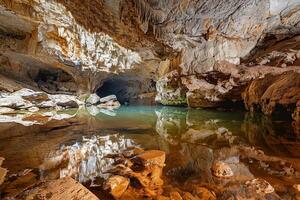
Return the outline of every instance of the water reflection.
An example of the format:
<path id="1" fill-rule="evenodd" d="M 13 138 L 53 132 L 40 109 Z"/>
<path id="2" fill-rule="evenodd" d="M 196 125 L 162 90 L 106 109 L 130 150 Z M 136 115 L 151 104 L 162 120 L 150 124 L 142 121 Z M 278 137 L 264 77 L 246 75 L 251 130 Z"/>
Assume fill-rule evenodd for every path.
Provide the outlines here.
<path id="1" fill-rule="evenodd" d="M 124 107 L 114 111 L 96 109 L 91 107 L 59 113 L 62 116 L 71 116 L 60 120 L 54 116 L 38 124 L 26 127 L 16 123 L 0 123 L 0 156 L 5 157 L 4 167 L 8 168 L 11 174 L 27 168 L 40 168 L 44 177 L 51 176 L 50 169 L 59 168 L 59 177 L 72 176 L 83 183 L 96 177 L 104 176 L 103 172 L 112 163 L 103 157 L 109 153 L 115 153 L 130 146 L 137 145 L 146 149 L 161 149 L 167 153 L 167 158 L 165 170 L 166 183 L 178 184 L 178 188 L 183 183 L 195 178 L 203 184 L 209 184 L 216 188 L 234 185 L 238 188 L 245 187 L 241 184 L 255 177 L 261 177 L 266 179 L 274 185 L 276 190 L 287 191 L 289 186 L 300 182 L 299 135 L 295 131 L 300 130 L 292 126 L 290 122 L 276 121 L 261 115 L 252 115 L 242 112 L 225 112 L 209 110 L 202 110 L 174 107 Z M 212 175 L 211 168 L 215 161 L 221 161 L 229 164 L 235 174 L 234 178 L 221 180 Z M 43 116 L 47 116 L 44 112 Z"/>

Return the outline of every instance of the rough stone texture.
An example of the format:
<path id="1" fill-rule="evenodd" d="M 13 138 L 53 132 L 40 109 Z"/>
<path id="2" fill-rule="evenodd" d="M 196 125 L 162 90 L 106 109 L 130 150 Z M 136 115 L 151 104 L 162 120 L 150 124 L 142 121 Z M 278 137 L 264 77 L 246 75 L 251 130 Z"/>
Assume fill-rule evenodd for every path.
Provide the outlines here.
<path id="1" fill-rule="evenodd" d="M 2 157 L 0 157 L 0 186 L 4 181 L 5 177 L 7 173 L 7 169 L 1 167 L 2 164 L 5 159 Z"/>
<path id="2" fill-rule="evenodd" d="M 31 1 L 7 0 L 0 0 L 0 19 L 1 25 L 0 44 L 0 73 L 8 77 L 7 83 L 15 79 L 21 83 L 4 86 L 0 80 L 0 90 L 15 91 L 20 85 L 25 84 L 35 89 L 39 88 L 49 93 L 76 93 L 84 96 L 93 93 L 107 81 L 123 76 L 128 88 L 135 88 L 119 95 L 137 98 L 142 93 L 155 92 L 152 82 L 157 81 L 157 102 L 167 105 L 183 105 L 187 104 L 192 107 L 216 107 L 231 102 L 241 101 L 241 93 L 249 81 L 243 80 L 243 76 L 247 76 L 248 71 L 265 71 L 260 74 L 254 75 L 249 79 L 256 78 L 273 71 L 299 65 L 300 2 L 296 0 L 267 0 L 263 1 L 249 0 L 210 1 L 172 0 L 163 1 L 153 0 L 123 0 L 115 1 L 103 0 L 91 1 L 35 0 Z M 224 68 L 228 68 L 226 72 L 219 69 L 219 65 L 225 61 L 234 65 L 244 64 L 235 69 L 227 64 Z M 138 87 L 134 86 L 134 81 L 139 83 Z M 272 66 L 268 70 L 262 66 Z M 235 76 L 236 69 L 240 75 Z M 127 77 L 140 77 L 135 79 Z M 118 85 L 113 87 L 122 87 Z"/>
<path id="3" fill-rule="evenodd" d="M 268 75 L 262 79 L 257 79 L 253 81 L 245 91 L 243 95 L 244 100 L 246 108 L 252 111 L 261 111 L 267 115 L 278 114 L 283 112 L 288 114 L 293 117 L 296 121 L 299 120 L 299 113 L 300 85 L 300 73 L 290 71 L 279 75 Z"/>
<path id="4" fill-rule="evenodd" d="M 57 200 L 64 199 L 77 200 L 75 199 L 92 200 L 99 200 L 95 195 L 82 185 L 73 179 L 69 177 L 65 178 L 46 182 L 39 184 L 31 189 L 27 190 L 20 194 L 17 198 L 20 199 L 29 200 L 33 200 L 37 198 L 42 199 Z"/>

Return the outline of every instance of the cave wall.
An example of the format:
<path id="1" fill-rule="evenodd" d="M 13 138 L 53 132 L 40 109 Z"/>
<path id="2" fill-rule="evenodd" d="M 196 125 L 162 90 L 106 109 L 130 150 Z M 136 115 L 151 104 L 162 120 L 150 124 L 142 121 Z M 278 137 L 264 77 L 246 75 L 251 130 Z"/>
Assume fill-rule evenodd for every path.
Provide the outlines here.
<path id="1" fill-rule="evenodd" d="M 70 75 L 76 85 L 78 95 L 87 95 L 98 90 L 104 82 L 114 76 L 127 77 L 137 77 L 147 85 L 156 82 L 156 101 L 165 105 L 188 105 L 192 107 L 214 107 L 223 106 L 225 102 L 243 102 L 242 93 L 253 79 L 262 78 L 268 73 L 278 74 L 291 70 L 298 73 L 300 61 L 300 2 L 296 0 L 281 1 L 277 0 L 213 0 L 205 1 L 183 0 L 117 0 L 75 1 L 59 0 L 0 0 L 0 62 L 1 66 L 0 73 L 35 87 L 36 83 L 32 81 L 31 74 L 47 69 L 60 70 Z M 12 19 L 14 23 L 7 23 Z M 140 90 L 142 94 L 146 90 Z"/>

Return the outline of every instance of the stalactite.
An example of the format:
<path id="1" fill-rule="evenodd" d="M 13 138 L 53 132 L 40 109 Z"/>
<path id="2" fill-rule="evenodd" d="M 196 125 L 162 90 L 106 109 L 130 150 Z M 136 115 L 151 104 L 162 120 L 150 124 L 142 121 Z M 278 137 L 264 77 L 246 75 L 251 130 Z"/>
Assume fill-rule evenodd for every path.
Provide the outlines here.
<path id="1" fill-rule="evenodd" d="M 135 0 L 134 3 L 136 12 L 138 16 L 140 21 L 143 23 L 149 23 L 153 25 L 153 32 L 154 36 L 158 39 L 161 38 L 163 32 L 161 27 L 158 25 L 156 25 L 160 23 L 164 20 L 161 19 L 163 18 L 162 14 L 155 10 L 144 0 Z"/>

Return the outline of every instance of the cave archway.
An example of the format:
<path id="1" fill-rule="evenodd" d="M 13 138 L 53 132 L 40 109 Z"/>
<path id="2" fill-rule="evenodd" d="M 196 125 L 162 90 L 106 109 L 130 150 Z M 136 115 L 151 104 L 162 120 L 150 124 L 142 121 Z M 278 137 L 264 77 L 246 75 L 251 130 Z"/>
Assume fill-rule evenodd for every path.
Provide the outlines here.
<path id="1" fill-rule="evenodd" d="M 96 91 L 96 92 L 98 96 L 103 97 L 114 94 L 117 98 L 120 103 L 123 104 L 133 104 L 137 103 L 139 95 L 144 93 L 151 92 L 155 91 L 155 82 L 152 81 L 154 80 L 146 79 L 140 79 L 134 76 L 115 76 L 113 77 L 107 78 L 107 79 L 103 81 L 101 85 Z"/>

